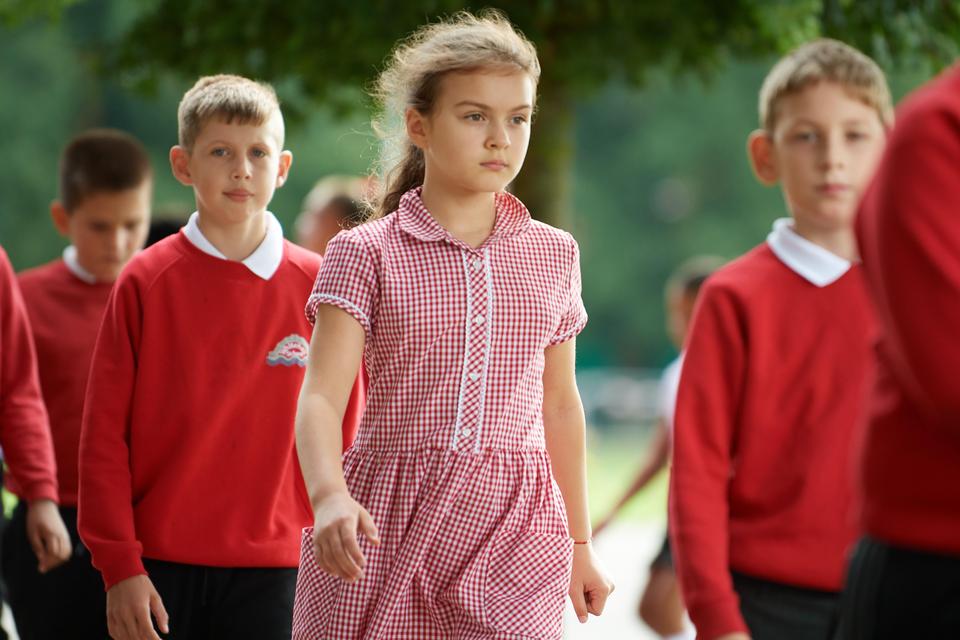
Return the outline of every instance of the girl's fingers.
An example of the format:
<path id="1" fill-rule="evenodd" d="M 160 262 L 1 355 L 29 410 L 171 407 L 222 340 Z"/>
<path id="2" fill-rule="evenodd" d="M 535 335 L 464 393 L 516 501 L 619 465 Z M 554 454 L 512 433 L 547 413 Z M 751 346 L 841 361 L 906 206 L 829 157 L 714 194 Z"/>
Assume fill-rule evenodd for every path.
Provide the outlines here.
<path id="1" fill-rule="evenodd" d="M 340 527 L 337 531 L 331 532 L 329 541 L 332 563 L 336 565 L 338 575 L 345 580 L 351 581 L 357 578 L 359 573 L 359 567 L 355 566 L 351 557 L 344 549 L 342 541 L 342 529 L 345 527 Z"/>
<path id="2" fill-rule="evenodd" d="M 360 532 L 367 537 L 369 541 L 375 545 L 379 545 L 380 543 L 378 530 L 372 518 L 366 510 L 361 509 L 359 513 L 358 523 Z"/>
<path id="3" fill-rule="evenodd" d="M 357 542 L 357 538 L 356 531 L 351 527 L 345 527 L 341 529 L 341 544 L 360 574 L 366 566 L 366 561 L 360 548 Z"/>
<path id="4" fill-rule="evenodd" d="M 588 611 L 585 599 L 584 589 L 582 584 L 575 584 L 572 585 L 569 593 L 573 606 L 575 612 L 580 622 L 584 624 L 587 620 Z"/>

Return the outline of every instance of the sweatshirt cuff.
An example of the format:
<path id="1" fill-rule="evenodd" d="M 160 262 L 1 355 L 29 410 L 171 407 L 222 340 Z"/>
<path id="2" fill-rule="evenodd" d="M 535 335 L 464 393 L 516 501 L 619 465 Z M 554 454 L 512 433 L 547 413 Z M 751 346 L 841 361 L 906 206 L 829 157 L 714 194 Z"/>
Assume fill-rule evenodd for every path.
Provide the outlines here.
<path id="1" fill-rule="evenodd" d="M 105 590 L 108 590 L 123 580 L 139 575 L 147 575 L 142 559 L 139 555 L 134 556 L 128 556 L 118 557 L 105 564 L 100 568 L 105 586 Z"/>
<path id="2" fill-rule="evenodd" d="M 56 482 L 37 482 L 29 485 L 21 485 L 20 490 L 20 498 L 30 502 L 43 499 L 48 499 L 59 505 L 59 494 Z"/>
<path id="3" fill-rule="evenodd" d="M 691 618 L 697 631 L 697 640 L 712 640 L 725 634 L 740 632 L 749 634 L 749 630 L 740 612 L 738 598 L 735 596 L 699 605 L 690 609 Z"/>

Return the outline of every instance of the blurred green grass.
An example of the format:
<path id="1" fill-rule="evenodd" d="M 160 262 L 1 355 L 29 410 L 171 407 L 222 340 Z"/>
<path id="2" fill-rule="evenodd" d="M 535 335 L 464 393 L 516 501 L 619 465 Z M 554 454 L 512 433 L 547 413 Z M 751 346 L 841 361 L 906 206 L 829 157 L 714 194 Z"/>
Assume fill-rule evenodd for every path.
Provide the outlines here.
<path id="1" fill-rule="evenodd" d="M 593 522 L 599 521 L 619 499 L 623 493 L 632 482 L 640 466 L 645 462 L 647 454 L 646 448 L 651 430 L 650 425 L 628 425 L 610 429 L 588 428 L 587 465 L 590 514 Z M 616 521 L 649 522 L 663 522 L 666 518 L 668 479 L 668 471 L 664 469 L 620 512 Z"/>

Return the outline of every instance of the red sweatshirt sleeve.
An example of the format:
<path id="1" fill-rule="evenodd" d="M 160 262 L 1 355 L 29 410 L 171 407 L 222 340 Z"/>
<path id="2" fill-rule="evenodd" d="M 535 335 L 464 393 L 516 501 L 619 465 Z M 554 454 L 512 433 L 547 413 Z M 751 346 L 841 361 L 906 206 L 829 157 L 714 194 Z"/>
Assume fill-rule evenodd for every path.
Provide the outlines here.
<path id="1" fill-rule="evenodd" d="M 960 321 L 960 134 L 960 98 L 953 97 L 953 109 L 941 101 L 931 108 L 919 103 L 897 123 L 872 187 L 862 206 L 860 223 L 876 225 L 870 237 L 877 243 L 870 255 L 883 258 L 868 267 L 891 350 L 887 354 L 896 361 L 895 372 L 916 403 L 954 429 L 960 431 L 960 377 L 953 368 L 960 360 L 960 340 L 956 339 Z"/>
<path id="2" fill-rule="evenodd" d="M 684 599 L 700 639 L 709 640 L 725 633 L 748 631 L 739 609 L 739 600 L 733 588 L 729 565 L 729 517 L 728 486 L 731 474 L 731 452 L 745 360 L 745 345 L 736 298 L 733 293 L 708 281 L 701 294 L 685 350 L 676 410 L 670 494 L 670 533 L 674 547 L 676 564 Z"/>
<path id="3" fill-rule="evenodd" d="M 35 347 L 24 303 L 6 253 L 0 247 L 0 443 L 11 474 L 15 478 L 24 498 L 29 501 L 40 499 L 58 500 L 55 459 L 47 415 L 40 390 Z"/>
<path id="4" fill-rule="evenodd" d="M 121 580 L 146 572 L 142 563 L 142 546 L 136 536 L 132 499 L 132 475 L 129 462 L 129 431 L 136 362 L 141 330 L 141 310 L 140 293 L 135 279 L 126 272 L 116 284 L 109 299 L 93 356 L 85 401 L 80 444 L 79 469 L 80 483 L 78 525 L 82 539 L 91 552 L 93 564 L 100 570 L 108 589 Z"/>

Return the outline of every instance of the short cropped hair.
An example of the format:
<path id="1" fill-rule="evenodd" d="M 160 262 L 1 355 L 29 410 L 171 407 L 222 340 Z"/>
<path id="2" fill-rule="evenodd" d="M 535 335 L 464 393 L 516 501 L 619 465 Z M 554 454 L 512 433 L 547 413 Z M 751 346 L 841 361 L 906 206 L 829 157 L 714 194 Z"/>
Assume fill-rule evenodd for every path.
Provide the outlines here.
<path id="1" fill-rule="evenodd" d="M 184 95 L 178 107 L 178 134 L 179 144 L 187 150 L 191 150 L 201 129 L 212 119 L 220 119 L 228 123 L 249 124 L 260 125 L 268 121 L 271 116 L 280 109 L 277 96 L 271 85 L 235 75 L 220 74 L 201 77 Z"/>
<path id="2" fill-rule="evenodd" d="M 856 49 L 842 42 L 827 38 L 820 38 L 798 47 L 779 60 L 765 78 L 759 96 L 760 127 L 771 133 L 776 123 L 778 102 L 783 98 L 821 81 L 827 81 L 837 83 L 876 111 L 882 124 L 889 129 L 893 123 L 893 104 L 889 88 L 882 70 L 872 59 Z"/>
<path id="3" fill-rule="evenodd" d="M 138 187 L 153 176 L 149 155 L 143 145 L 133 136 L 121 131 L 112 129 L 92 129 L 71 138 L 60 156 L 60 200 L 66 211 L 70 212 L 77 208 L 91 195 L 102 192 L 117 192 Z"/>

